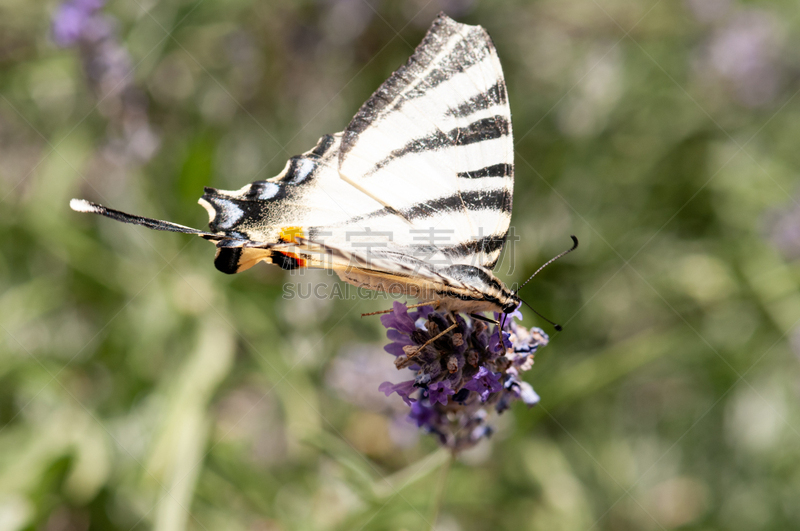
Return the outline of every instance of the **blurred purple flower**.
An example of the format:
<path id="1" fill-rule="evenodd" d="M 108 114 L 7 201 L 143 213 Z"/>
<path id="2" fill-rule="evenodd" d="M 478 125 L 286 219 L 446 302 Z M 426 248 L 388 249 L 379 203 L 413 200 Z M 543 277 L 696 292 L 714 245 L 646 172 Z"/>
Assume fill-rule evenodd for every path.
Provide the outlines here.
<path id="1" fill-rule="evenodd" d="M 90 87 L 97 97 L 99 112 L 107 117 L 112 126 L 110 138 L 105 149 L 105 155 L 109 160 L 122 164 L 130 163 L 141 164 L 150 160 L 159 147 L 159 139 L 151 127 L 147 115 L 147 97 L 135 86 L 130 54 L 117 38 L 114 19 L 101 12 L 106 0 L 66 0 L 56 10 L 52 19 L 51 30 L 54 42 L 61 47 L 78 47 L 85 75 Z"/>
<path id="2" fill-rule="evenodd" d="M 779 20 L 766 11 L 743 8 L 737 9 L 724 1 L 715 7 L 713 16 L 702 9 L 694 9 L 700 2 L 689 3 L 697 19 L 711 25 L 710 36 L 703 48 L 698 65 L 698 75 L 711 79 L 716 78 L 724 82 L 737 100 L 748 107 L 759 107 L 772 101 L 778 93 L 784 73 L 781 58 L 783 54 L 783 28 Z"/>
<path id="3" fill-rule="evenodd" d="M 105 0 L 71 0 L 61 4 L 54 15 L 52 22 L 52 31 L 55 42 L 62 47 L 67 47 L 75 45 L 82 39 L 96 33 L 96 25 L 105 21 L 98 12 L 104 6 Z"/>
<path id="4" fill-rule="evenodd" d="M 744 104 L 754 106 L 764 104 L 774 97 L 778 88 L 778 68 L 777 61 L 779 54 L 778 30 L 776 22 L 765 13 L 754 11 L 746 11 L 733 18 L 713 39 L 709 47 L 712 65 L 724 77 L 732 82 L 737 95 Z"/>
<path id="5" fill-rule="evenodd" d="M 800 204 L 797 200 L 793 198 L 793 203 L 789 206 L 785 208 L 772 210 L 766 217 L 766 225 L 768 236 L 772 242 L 788 260 L 795 260 L 800 259 Z"/>
<path id="6" fill-rule="evenodd" d="M 61 6 L 53 20 L 53 24 L 52 29 L 55 42 L 62 47 L 72 46 L 76 43 L 80 37 L 87 18 L 92 14 L 79 9 L 72 5 L 66 4 Z"/>
<path id="7" fill-rule="evenodd" d="M 393 418 L 389 428 L 389 436 L 396 446 L 404 448 L 414 445 L 419 437 L 419 431 L 404 418 L 409 407 L 403 402 L 396 400 L 390 392 L 390 397 L 376 396 L 374 386 L 385 380 L 396 380 L 400 374 L 384 357 L 375 355 L 374 347 L 361 344 L 352 344 L 344 347 L 331 361 L 325 375 L 326 386 L 339 398 L 362 409 L 384 413 Z"/>
<path id="8" fill-rule="evenodd" d="M 354 344 L 347 345 L 332 359 L 325 376 L 325 383 L 340 398 L 360 408 L 375 411 L 403 411 L 406 407 L 392 399 L 380 397 L 377 401 L 371 382 L 379 383 L 383 381 L 397 379 L 399 373 L 381 356 L 376 356 L 373 348 L 366 345 Z"/>
<path id="9" fill-rule="evenodd" d="M 429 426 L 434 426 L 434 418 L 438 417 L 438 413 L 433 407 L 426 405 L 421 402 L 415 402 L 411 405 L 411 409 L 408 418 L 416 423 L 418 427 Z"/>
<path id="10" fill-rule="evenodd" d="M 502 332 L 498 325 L 488 326 L 483 322 L 449 312 L 436 312 L 427 305 L 410 312 L 405 304 L 396 302 L 392 312 L 381 318 L 391 342 L 384 350 L 395 356 L 396 368 L 411 370 L 415 377 L 399 384 L 384 382 L 378 389 L 386 394 L 398 393 L 410 407 L 408 418 L 426 431 L 437 436 L 441 444 L 454 450 L 466 449 L 491 434 L 492 430 L 486 423 L 489 407 L 500 413 L 519 399 L 529 406 L 538 404 L 539 398 L 530 385 L 520 380 L 519 374 L 532 368 L 534 353 L 550 340 L 540 328 L 527 329 L 514 322 L 522 317 L 518 311 L 506 317 Z M 428 341 L 454 324 L 454 329 L 426 346 Z M 501 332 L 504 346 L 500 344 Z"/>

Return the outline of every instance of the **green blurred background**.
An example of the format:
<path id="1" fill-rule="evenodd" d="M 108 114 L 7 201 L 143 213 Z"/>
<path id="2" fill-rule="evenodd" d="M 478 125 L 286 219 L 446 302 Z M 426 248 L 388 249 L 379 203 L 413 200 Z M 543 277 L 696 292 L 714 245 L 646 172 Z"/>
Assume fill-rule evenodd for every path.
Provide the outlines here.
<path id="1" fill-rule="evenodd" d="M 232 189 L 279 173 L 288 157 L 311 148 L 320 135 L 340 131 L 371 92 L 410 55 L 438 11 L 487 29 L 496 43 L 508 83 L 517 146 L 514 227 L 520 238 L 497 269 L 506 282 L 519 281 L 579 236 L 581 249 L 550 268 L 523 290 L 526 299 L 565 327 L 539 355 L 527 377 L 543 399 L 532 411 L 519 404 L 496 421 L 499 433 L 458 460 L 450 472 L 437 530 L 800 529 L 800 331 L 800 211 L 797 174 L 800 169 L 800 14 L 796 2 L 565 0 L 485 2 L 462 0 L 193 1 L 113 0 L 102 11 L 115 28 L 101 49 L 55 46 L 49 25 L 59 3 L 1 0 L 0 5 L 0 338 L 0 530 L 411 530 L 428 528 L 443 456 L 432 439 L 391 418 L 404 408 L 376 391 L 380 382 L 395 375 L 379 321 L 358 314 L 387 307 L 386 301 L 282 299 L 284 282 L 336 282 L 322 272 L 296 277 L 264 265 L 232 277 L 213 269 L 213 247 L 198 238 L 149 231 L 69 211 L 69 198 L 82 197 L 134 212 L 203 228 L 208 217 L 196 203 L 204 185 Z M 528 313 L 524 325 L 543 324 Z"/>

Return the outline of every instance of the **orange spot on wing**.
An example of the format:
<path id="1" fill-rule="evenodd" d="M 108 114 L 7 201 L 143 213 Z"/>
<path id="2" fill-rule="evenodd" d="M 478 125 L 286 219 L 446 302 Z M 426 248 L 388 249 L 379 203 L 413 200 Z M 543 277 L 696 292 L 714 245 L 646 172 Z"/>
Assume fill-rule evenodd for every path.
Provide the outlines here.
<path id="1" fill-rule="evenodd" d="M 282 227 L 279 238 L 281 242 L 288 243 L 297 243 L 295 238 L 299 236 L 304 237 L 302 227 L 292 226 L 288 227 Z"/>
<path id="2" fill-rule="evenodd" d="M 305 237 L 302 228 L 302 227 L 292 226 L 288 227 L 282 227 L 279 238 L 281 242 L 288 243 L 297 243 L 296 237 Z M 307 261 L 295 253 L 287 252 L 280 252 L 285 256 L 295 259 L 299 268 L 303 268 L 306 267 Z"/>

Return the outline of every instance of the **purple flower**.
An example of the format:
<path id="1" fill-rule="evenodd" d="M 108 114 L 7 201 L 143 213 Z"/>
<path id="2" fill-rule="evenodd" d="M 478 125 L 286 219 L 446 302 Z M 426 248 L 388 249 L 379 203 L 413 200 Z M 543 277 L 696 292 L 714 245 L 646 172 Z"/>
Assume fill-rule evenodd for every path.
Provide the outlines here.
<path id="1" fill-rule="evenodd" d="M 400 356 L 404 355 L 403 347 L 406 346 L 413 345 L 413 343 L 408 335 L 404 334 L 398 330 L 392 329 L 387 330 L 387 338 L 393 341 L 384 347 L 385 351 L 396 356 Z"/>
<path id="2" fill-rule="evenodd" d="M 97 13 L 104 4 L 104 0 L 71 0 L 60 5 L 55 14 L 52 21 L 52 31 L 55 42 L 62 47 L 68 47 L 74 45 L 79 41 L 94 33 L 93 26 L 97 26 Z"/>
<path id="3" fill-rule="evenodd" d="M 449 380 L 444 380 L 430 385 L 428 388 L 428 398 L 432 404 L 441 403 L 442 405 L 446 405 L 448 401 L 448 396 L 454 395 L 455 391 L 451 388 L 451 384 Z"/>
<path id="4" fill-rule="evenodd" d="M 429 426 L 433 425 L 432 420 L 438 415 L 432 407 L 424 405 L 423 403 L 418 401 L 411 404 L 411 410 L 408 418 L 417 424 L 418 427 Z"/>
<path id="5" fill-rule="evenodd" d="M 395 301 L 393 305 L 393 312 L 381 316 L 381 321 L 385 328 L 394 328 L 401 332 L 410 333 L 414 331 L 416 327 L 414 320 L 409 315 L 405 304 Z"/>
<path id="6" fill-rule="evenodd" d="M 521 304 L 512 312 L 504 315 L 496 312 L 494 314 L 494 319 L 503 324 L 503 329 L 506 330 L 510 327 L 511 323 L 516 319 L 521 321 L 524 318 L 520 310 Z"/>
<path id="7" fill-rule="evenodd" d="M 442 445 L 454 450 L 469 448 L 493 432 L 487 421 L 490 409 L 502 414 L 516 400 L 532 406 L 540 399 L 530 385 L 519 379 L 519 375 L 532 367 L 535 352 L 549 341 L 546 334 L 539 328 L 526 329 L 517 323 L 522 317 L 518 310 L 503 317 L 503 328 L 447 311 L 437 312 L 427 305 L 409 313 L 406 305 L 395 302 L 393 312 L 381 317 L 390 342 L 384 349 L 395 357 L 395 366 L 400 370 L 411 370 L 414 379 L 397 384 L 385 382 L 378 388 L 388 395 L 397 392 L 410 407 L 408 419 L 429 433 L 436 435 Z"/>
<path id="8" fill-rule="evenodd" d="M 690 6 L 698 20 L 708 25 L 705 33 L 709 36 L 698 50 L 695 65 L 696 74 L 706 83 L 713 83 L 725 88 L 735 100 L 747 107 L 759 107 L 773 103 L 781 88 L 791 76 L 785 60 L 787 45 L 787 24 L 766 10 L 719 0 L 690 0 Z"/>
<path id="9" fill-rule="evenodd" d="M 71 3 L 81 9 L 89 11 L 94 10 L 98 10 L 104 6 L 106 0 L 72 0 Z"/>
<path id="10" fill-rule="evenodd" d="M 415 389 L 414 385 L 416 380 L 411 380 L 394 384 L 388 381 L 381 384 L 378 389 L 388 397 L 393 393 L 397 393 L 409 406 L 416 400 L 409 396 Z"/>
<path id="11" fill-rule="evenodd" d="M 482 402 L 486 402 L 490 394 L 500 391 L 503 387 L 500 382 L 498 375 L 493 373 L 485 367 L 481 366 L 477 374 L 462 387 L 477 392 L 480 396 Z"/>
<path id="12" fill-rule="evenodd" d="M 60 6 L 55 17 L 53 18 L 52 31 L 55 42 L 62 47 L 66 47 L 74 45 L 79 39 L 88 18 L 91 14 L 79 9 L 74 6 L 69 4 Z"/>

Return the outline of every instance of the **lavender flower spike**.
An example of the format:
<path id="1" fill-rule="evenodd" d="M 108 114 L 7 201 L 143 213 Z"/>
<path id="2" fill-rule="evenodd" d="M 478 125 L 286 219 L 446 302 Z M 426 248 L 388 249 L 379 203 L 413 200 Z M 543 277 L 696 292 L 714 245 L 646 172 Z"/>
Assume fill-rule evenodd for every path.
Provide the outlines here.
<path id="1" fill-rule="evenodd" d="M 447 311 L 435 312 L 427 305 L 410 312 L 405 304 L 396 302 L 392 312 L 381 317 L 391 343 L 384 349 L 395 357 L 395 365 L 401 370 L 411 370 L 413 378 L 396 385 L 386 381 L 378 388 L 388 396 L 396 391 L 410 407 L 408 418 L 426 431 L 436 436 L 442 445 L 456 451 L 471 447 L 494 431 L 486 422 L 491 408 L 500 414 L 515 401 L 520 400 L 530 407 L 538 403 L 539 397 L 528 383 L 520 380 L 519 375 L 532 367 L 535 352 L 550 340 L 540 328 L 527 329 L 515 323 L 523 316 L 517 311 L 507 317 L 503 328 Z M 428 341 L 454 325 L 453 329 L 418 351 Z"/>

